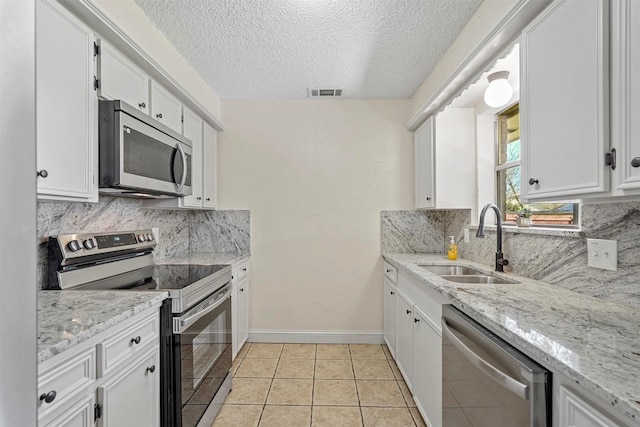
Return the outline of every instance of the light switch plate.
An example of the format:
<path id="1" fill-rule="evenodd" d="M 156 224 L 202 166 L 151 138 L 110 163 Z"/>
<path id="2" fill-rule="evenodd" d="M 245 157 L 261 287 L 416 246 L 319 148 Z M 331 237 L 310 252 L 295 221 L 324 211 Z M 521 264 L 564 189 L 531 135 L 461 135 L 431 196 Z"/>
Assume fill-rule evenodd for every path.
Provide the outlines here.
<path id="1" fill-rule="evenodd" d="M 595 268 L 617 271 L 617 241 L 613 240 L 593 239 L 587 239 L 588 265 Z"/>
<path id="2" fill-rule="evenodd" d="M 159 234 L 159 228 L 157 227 L 152 227 L 152 232 L 154 235 L 156 244 L 159 244 L 160 235 Z"/>
<path id="3" fill-rule="evenodd" d="M 469 230 L 470 229 L 466 228 L 464 230 L 464 241 L 465 243 L 469 243 Z"/>

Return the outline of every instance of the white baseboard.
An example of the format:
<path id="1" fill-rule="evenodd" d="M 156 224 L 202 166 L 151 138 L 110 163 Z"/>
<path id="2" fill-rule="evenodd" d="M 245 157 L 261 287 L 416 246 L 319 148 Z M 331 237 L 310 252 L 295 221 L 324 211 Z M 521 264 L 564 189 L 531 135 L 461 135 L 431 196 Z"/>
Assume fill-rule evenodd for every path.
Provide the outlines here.
<path id="1" fill-rule="evenodd" d="M 249 335 L 248 342 L 281 343 L 307 343 L 330 344 L 384 344 L 383 331 L 309 331 L 287 330 L 250 330 Z"/>

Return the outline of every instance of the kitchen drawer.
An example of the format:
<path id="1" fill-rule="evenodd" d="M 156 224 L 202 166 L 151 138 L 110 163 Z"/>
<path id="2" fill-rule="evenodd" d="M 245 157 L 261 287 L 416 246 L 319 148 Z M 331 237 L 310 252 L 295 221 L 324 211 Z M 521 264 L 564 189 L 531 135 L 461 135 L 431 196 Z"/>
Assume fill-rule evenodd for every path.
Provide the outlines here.
<path id="1" fill-rule="evenodd" d="M 398 277 L 398 273 L 397 268 L 385 261 L 384 264 L 384 270 L 385 276 L 395 284 L 397 283 Z"/>
<path id="2" fill-rule="evenodd" d="M 140 354 L 148 349 L 150 345 L 155 345 L 159 344 L 159 319 L 158 314 L 155 310 L 153 313 L 134 317 L 127 322 L 125 326 L 119 328 L 97 345 L 97 374 L 99 378 L 104 377 L 123 363 Z"/>
<path id="3" fill-rule="evenodd" d="M 235 281 L 239 280 L 248 275 L 249 271 L 249 261 L 248 259 L 233 264 L 232 267 L 232 280 Z"/>
<path id="4" fill-rule="evenodd" d="M 69 402 L 78 396 L 86 393 L 86 391 L 96 379 L 95 365 L 96 367 L 96 354 L 95 347 L 91 346 L 69 357 L 58 362 L 39 373 L 38 380 L 38 412 L 40 417 L 55 411 L 56 408 L 65 406 Z M 49 403 L 45 403 L 44 396 L 55 393 L 54 400 Z"/>

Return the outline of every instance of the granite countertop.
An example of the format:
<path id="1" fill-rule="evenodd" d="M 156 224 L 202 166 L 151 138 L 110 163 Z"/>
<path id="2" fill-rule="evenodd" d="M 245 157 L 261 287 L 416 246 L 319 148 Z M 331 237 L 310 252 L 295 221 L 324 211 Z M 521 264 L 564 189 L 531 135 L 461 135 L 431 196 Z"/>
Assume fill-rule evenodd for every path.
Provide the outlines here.
<path id="1" fill-rule="evenodd" d="M 424 283 L 448 297 L 454 305 L 550 369 L 562 373 L 596 395 L 608 402 L 619 411 L 640 423 L 640 314 L 630 308 L 512 274 L 495 272 L 487 266 L 467 260 L 449 261 L 441 255 L 431 254 L 414 254 L 384 253 L 383 257 L 394 266 L 407 270 Z M 470 266 L 491 275 L 521 282 L 517 284 L 465 284 L 448 281 L 420 267 L 419 264 L 452 264 Z"/>
<path id="2" fill-rule="evenodd" d="M 232 264 L 249 258 L 251 254 L 245 253 L 229 253 L 207 252 L 202 252 L 200 253 L 190 253 L 183 255 L 168 257 L 162 259 L 156 260 L 156 264 L 196 264 L 207 265 Z"/>
<path id="3" fill-rule="evenodd" d="M 142 292 L 102 291 L 58 291 L 44 290 L 38 292 L 38 340 L 37 344 L 38 358 L 38 364 L 73 346 L 83 342 L 117 324 L 161 302 L 168 297 L 168 293 L 162 291 L 152 292 L 146 291 Z"/>

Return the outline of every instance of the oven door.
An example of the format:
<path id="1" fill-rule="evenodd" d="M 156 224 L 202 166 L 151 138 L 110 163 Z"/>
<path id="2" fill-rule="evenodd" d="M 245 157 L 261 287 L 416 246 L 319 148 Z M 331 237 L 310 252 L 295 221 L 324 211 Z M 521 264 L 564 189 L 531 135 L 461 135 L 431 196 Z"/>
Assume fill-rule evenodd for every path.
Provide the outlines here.
<path id="1" fill-rule="evenodd" d="M 231 284 L 229 283 L 188 311 L 180 315 L 174 315 L 174 378 L 176 402 L 176 426 L 189 427 L 204 425 L 210 426 L 230 386 L 230 370 L 232 362 L 231 343 Z"/>

